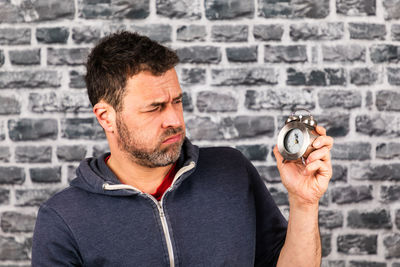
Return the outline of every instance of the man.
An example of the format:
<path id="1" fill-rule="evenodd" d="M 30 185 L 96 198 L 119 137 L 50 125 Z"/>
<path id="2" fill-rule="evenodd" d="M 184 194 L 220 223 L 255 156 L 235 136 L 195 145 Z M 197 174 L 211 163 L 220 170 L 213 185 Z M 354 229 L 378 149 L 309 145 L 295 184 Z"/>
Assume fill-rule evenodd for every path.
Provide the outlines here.
<path id="1" fill-rule="evenodd" d="M 241 153 L 231 148 L 199 148 L 193 145 L 185 137 L 182 103 L 182 93 L 174 67 L 179 62 L 175 53 L 143 36 L 127 32 L 120 32 L 105 38 L 93 49 L 88 59 L 86 81 L 90 100 L 93 105 L 93 111 L 107 136 L 110 152 L 98 158 L 90 158 L 83 161 L 77 170 L 77 178 L 72 181 L 70 187 L 58 193 L 40 207 L 33 240 L 32 266 L 257 266 L 319 266 L 321 255 L 320 237 L 318 227 L 318 201 L 326 190 L 332 173 L 329 150 L 332 146 L 332 138 L 326 136 L 323 127 L 316 128 L 320 135 L 313 144 L 316 149 L 308 158 L 305 166 L 298 162 L 282 162 L 282 158 L 275 147 L 274 152 L 283 183 L 288 190 L 290 206 L 289 224 L 282 216 L 254 167 Z"/>

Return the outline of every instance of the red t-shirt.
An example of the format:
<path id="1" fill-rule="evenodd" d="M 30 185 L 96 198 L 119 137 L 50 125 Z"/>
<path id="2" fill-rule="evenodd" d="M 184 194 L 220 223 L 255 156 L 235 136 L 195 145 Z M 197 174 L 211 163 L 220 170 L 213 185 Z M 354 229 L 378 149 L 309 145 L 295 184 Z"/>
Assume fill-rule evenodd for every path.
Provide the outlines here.
<path id="1" fill-rule="evenodd" d="M 176 173 L 176 163 L 174 163 L 170 169 L 167 174 L 164 178 L 162 182 L 158 187 L 155 192 L 151 194 L 154 197 L 159 201 L 160 201 L 162 196 L 166 190 L 170 187 L 172 183 Z M 106 164 L 111 155 L 107 156 L 105 159 Z"/>

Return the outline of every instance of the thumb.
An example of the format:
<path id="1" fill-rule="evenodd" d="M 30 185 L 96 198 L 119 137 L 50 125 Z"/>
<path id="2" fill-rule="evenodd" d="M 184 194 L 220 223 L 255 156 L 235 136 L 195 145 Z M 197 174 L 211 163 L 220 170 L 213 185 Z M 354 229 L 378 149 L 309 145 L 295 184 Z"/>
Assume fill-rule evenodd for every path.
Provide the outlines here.
<path id="1" fill-rule="evenodd" d="M 273 150 L 273 152 L 277 162 L 277 166 L 279 170 L 283 164 L 283 158 L 281 154 L 280 154 L 277 146 L 276 144 Z"/>

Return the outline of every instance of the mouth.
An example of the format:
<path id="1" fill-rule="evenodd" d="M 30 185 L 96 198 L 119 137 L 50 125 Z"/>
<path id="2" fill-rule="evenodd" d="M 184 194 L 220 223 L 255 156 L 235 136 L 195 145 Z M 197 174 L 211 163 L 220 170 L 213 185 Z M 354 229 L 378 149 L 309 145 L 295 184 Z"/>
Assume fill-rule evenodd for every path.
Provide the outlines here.
<path id="1" fill-rule="evenodd" d="M 182 133 L 179 134 L 175 135 L 174 135 L 170 137 L 163 141 L 163 144 L 170 144 L 180 141 L 182 137 Z"/>

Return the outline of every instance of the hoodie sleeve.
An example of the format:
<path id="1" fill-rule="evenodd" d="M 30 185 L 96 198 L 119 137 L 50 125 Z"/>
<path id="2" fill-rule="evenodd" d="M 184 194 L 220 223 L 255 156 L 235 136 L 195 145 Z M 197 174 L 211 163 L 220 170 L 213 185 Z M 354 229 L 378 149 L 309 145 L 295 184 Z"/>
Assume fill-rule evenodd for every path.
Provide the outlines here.
<path id="1" fill-rule="evenodd" d="M 82 262 L 76 242 L 71 231 L 62 218 L 51 208 L 45 205 L 42 205 L 38 213 L 33 237 L 32 254 L 32 266 L 34 267 L 38 266 L 42 267 L 67 266 L 82 266 Z"/>
<path id="2" fill-rule="evenodd" d="M 247 162 L 247 169 L 250 177 L 256 205 L 256 245 L 255 266 L 276 266 L 278 259 L 286 237 L 287 225 L 287 221 L 283 216 L 254 166 L 249 162 Z"/>

